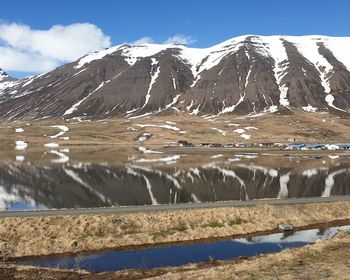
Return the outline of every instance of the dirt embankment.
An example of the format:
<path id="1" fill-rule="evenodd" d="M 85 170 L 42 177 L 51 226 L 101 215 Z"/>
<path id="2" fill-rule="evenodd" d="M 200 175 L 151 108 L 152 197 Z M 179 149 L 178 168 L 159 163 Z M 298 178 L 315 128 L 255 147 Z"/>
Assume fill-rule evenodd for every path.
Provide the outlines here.
<path id="1" fill-rule="evenodd" d="M 173 242 L 190 241 L 204 239 L 214 239 L 235 236 L 262 231 L 270 231 L 276 229 L 279 223 L 290 223 L 297 227 L 337 220 L 350 219 L 350 202 L 338 202 L 326 204 L 316 204 L 285 206 L 265 206 L 230 208 L 206 209 L 197 209 L 143 213 L 108 214 L 104 215 L 61 216 L 45 217 L 17 218 L 5 218 L 0 220 L 0 251 L 6 253 L 6 257 L 17 257 L 63 253 L 76 253 L 85 251 L 111 249 L 121 249 L 133 246 L 140 246 Z"/>

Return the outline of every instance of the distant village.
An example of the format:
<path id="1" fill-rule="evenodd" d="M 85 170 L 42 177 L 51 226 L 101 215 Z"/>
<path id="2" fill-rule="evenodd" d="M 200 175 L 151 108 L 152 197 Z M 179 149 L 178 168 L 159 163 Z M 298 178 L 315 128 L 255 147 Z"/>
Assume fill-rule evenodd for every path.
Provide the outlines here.
<path id="1" fill-rule="evenodd" d="M 304 143 L 275 143 L 271 142 L 263 143 L 232 143 L 228 144 L 212 143 L 203 143 L 196 145 L 190 143 L 185 140 L 178 141 L 178 145 L 182 147 L 196 147 L 194 146 L 201 147 L 235 147 L 239 148 L 258 147 L 265 148 L 269 147 L 270 148 L 274 147 L 275 148 L 279 148 L 282 150 L 350 150 L 350 143 L 328 143 L 330 144 L 314 143 L 310 144 Z"/>

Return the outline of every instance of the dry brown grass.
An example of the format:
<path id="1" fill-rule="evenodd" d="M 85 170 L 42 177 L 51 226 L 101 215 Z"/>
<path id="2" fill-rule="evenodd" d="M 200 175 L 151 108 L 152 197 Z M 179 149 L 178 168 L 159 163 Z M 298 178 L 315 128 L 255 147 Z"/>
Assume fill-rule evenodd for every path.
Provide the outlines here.
<path id="1" fill-rule="evenodd" d="M 350 219 L 350 202 L 336 202 L 338 203 L 283 206 L 263 206 L 236 208 L 202 209 L 151 212 L 153 213 L 139 213 L 95 215 L 40 217 L 20 218 L 5 218 L 0 220 L 0 249 L 9 246 L 16 248 L 11 255 L 17 257 L 35 255 L 44 255 L 57 253 L 76 252 L 114 248 L 123 248 L 134 245 L 156 244 L 168 242 L 189 241 L 208 238 L 226 237 L 260 231 L 275 230 L 280 223 L 290 223 L 297 227 L 312 224 L 328 222 L 337 219 Z"/>
<path id="2" fill-rule="evenodd" d="M 165 279 L 169 280 L 188 279 L 263 279 L 275 279 L 292 280 L 300 279 L 304 280 L 333 279 L 349 279 L 350 267 L 350 232 L 338 234 L 334 239 L 326 241 L 318 241 L 314 244 L 300 248 L 289 249 L 285 250 L 280 253 L 271 254 L 267 254 L 243 260 L 213 261 L 176 267 L 161 268 L 143 271 L 137 270 L 129 270 L 107 273 L 101 273 L 97 274 L 78 271 L 71 271 L 52 269 L 47 269 L 0 263 L 0 278 L 3 279 L 147 279 Z"/>
<path id="3" fill-rule="evenodd" d="M 129 120 L 123 118 L 79 123 L 71 121 L 57 120 L 51 120 L 31 121 L 28 127 L 28 122 L 4 123 L 0 124 L 0 143 L 11 146 L 19 138 L 25 138 L 31 147 L 41 146 L 51 140 L 47 136 L 57 134 L 57 129 L 49 127 L 50 125 L 65 124 L 71 129 L 65 136 L 71 137 L 69 141 L 58 140 L 59 142 L 71 145 L 133 145 L 138 144 L 134 140 L 140 133 L 146 131 L 154 135 L 146 143 L 152 145 L 162 145 L 184 139 L 194 143 L 201 143 L 205 142 L 218 143 L 243 142 L 288 142 L 288 139 L 296 139 L 300 141 L 312 142 L 333 141 L 345 141 L 350 139 L 349 125 L 350 119 L 342 118 L 327 114 L 296 112 L 291 115 L 283 115 L 269 114 L 254 118 L 244 118 L 234 115 L 217 117 L 211 122 L 198 116 L 181 115 L 175 116 L 155 116 L 151 118 L 145 118 Z M 259 130 L 246 130 L 252 137 L 250 141 L 243 140 L 239 134 L 233 131 L 238 127 L 229 126 L 229 123 L 239 124 L 241 128 L 250 126 L 257 127 Z M 167 120 L 177 123 L 173 125 L 187 133 L 183 134 L 168 129 L 156 127 L 139 128 L 136 124 L 146 124 L 165 125 Z M 16 127 L 21 127 L 25 129 L 24 133 L 13 133 Z M 210 128 L 218 128 L 227 132 L 225 136 Z M 132 126 L 136 131 L 127 130 Z"/>

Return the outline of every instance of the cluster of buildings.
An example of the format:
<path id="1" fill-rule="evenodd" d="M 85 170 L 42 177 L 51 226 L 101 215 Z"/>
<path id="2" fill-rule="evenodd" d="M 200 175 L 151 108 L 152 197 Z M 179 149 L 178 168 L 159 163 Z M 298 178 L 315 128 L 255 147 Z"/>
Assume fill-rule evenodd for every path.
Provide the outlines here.
<path id="1" fill-rule="evenodd" d="M 234 147 L 238 148 L 257 147 L 266 148 L 271 147 L 287 150 L 350 150 L 350 143 L 331 143 L 327 144 L 315 143 L 310 144 L 304 143 L 295 143 L 295 142 L 287 144 L 285 143 L 276 143 L 272 142 L 262 143 L 232 143 L 228 144 L 214 143 L 202 143 L 198 145 L 195 145 L 184 140 L 180 140 L 178 143 L 179 146 L 188 147 L 217 147 L 215 148 L 222 147 Z"/>
<path id="2" fill-rule="evenodd" d="M 323 144 L 315 143 L 311 144 L 295 143 L 290 143 L 292 144 L 288 144 L 285 148 L 287 150 L 350 150 L 350 143 L 341 143 L 327 144 Z"/>

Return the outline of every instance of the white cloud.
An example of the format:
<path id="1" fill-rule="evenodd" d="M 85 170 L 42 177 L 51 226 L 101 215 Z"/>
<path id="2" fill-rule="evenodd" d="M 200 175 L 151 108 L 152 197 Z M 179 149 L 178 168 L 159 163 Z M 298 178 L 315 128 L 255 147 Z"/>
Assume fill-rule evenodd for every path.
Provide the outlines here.
<path id="1" fill-rule="evenodd" d="M 160 44 L 177 44 L 190 45 L 196 42 L 197 41 L 190 36 L 187 36 L 182 34 L 178 34 L 170 37 L 169 37 L 163 42 Z M 146 36 L 129 43 L 126 44 L 134 45 L 138 45 L 148 43 L 155 43 L 154 39 L 152 37 Z"/>
<path id="2" fill-rule="evenodd" d="M 102 30 L 95 25 L 88 23 L 77 23 L 65 26 L 61 25 L 56 25 L 47 30 L 35 30 L 26 25 L 13 23 L 11 24 L 0 24 L 0 67 L 8 71 L 39 72 L 49 71 L 63 63 L 75 60 L 88 53 L 111 46 L 110 38 L 103 33 Z"/>
<path id="3" fill-rule="evenodd" d="M 182 35 L 183 34 L 178 34 L 173 36 L 172 36 L 167 39 L 164 43 L 167 44 L 179 44 L 188 45 L 192 44 L 196 42 L 197 41 L 190 36 Z"/>
<path id="4" fill-rule="evenodd" d="M 148 43 L 154 43 L 154 41 L 151 37 L 145 36 L 147 37 L 143 37 L 134 41 L 135 42 L 128 43 L 131 45 L 138 45 Z"/>
<path id="5" fill-rule="evenodd" d="M 6 71 L 40 73 L 49 71 L 65 63 L 73 61 L 85 55 L 94 51 L 103 49 L 111 46 L 111 41 L 109 37 L 105 35 L 101 29 L 94 24 L 86 23 L 76 23 L 69 25 L 55 25 L 46 30 L 36 30 L 27 25 L 12 23 L 2 23 L 0 26 L 0 67 Z M 162 44 L 179 44 L 190 45 L 196 41 L 190 36 L 178 34 L 166 39 Z M 146 36 L 128 44 L 137 45 L 147 43 L 155 43 L 152 37 Z"/>

